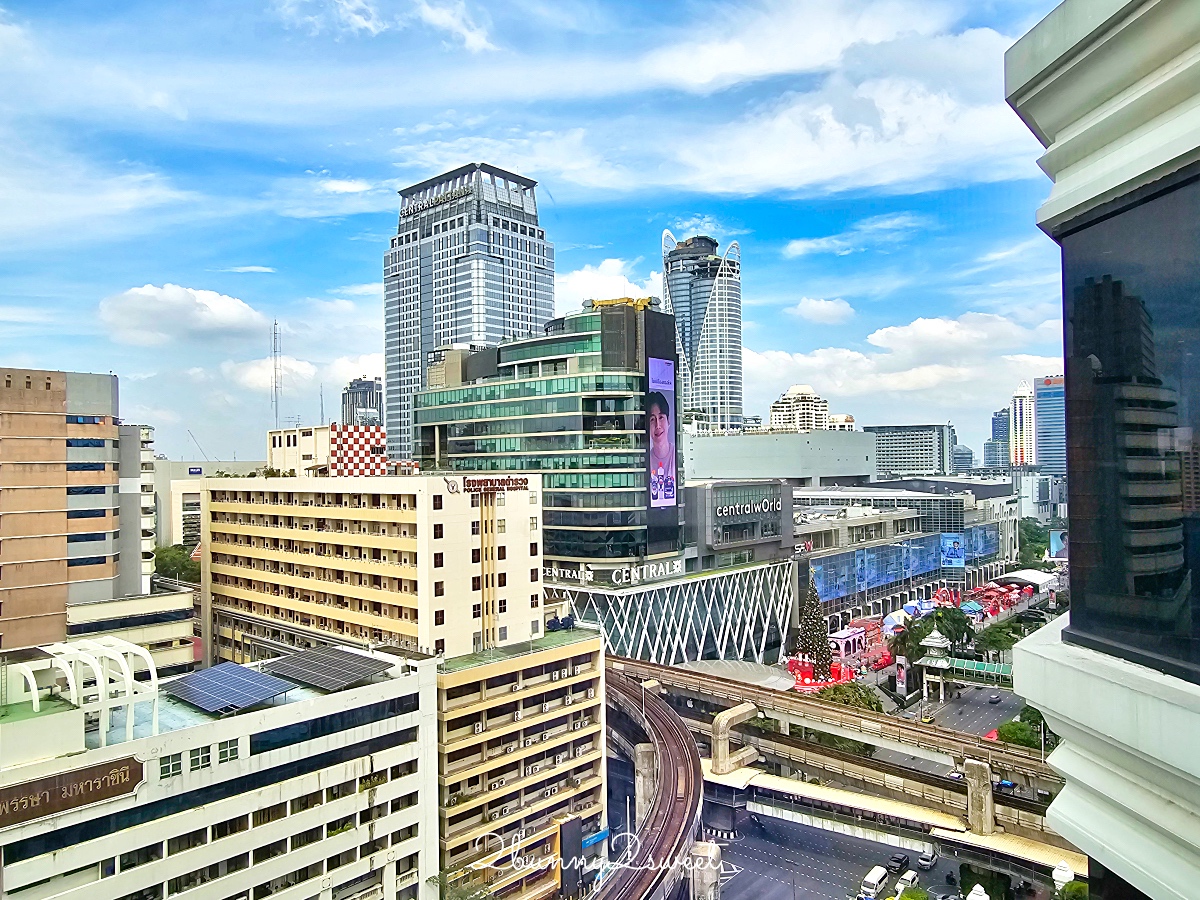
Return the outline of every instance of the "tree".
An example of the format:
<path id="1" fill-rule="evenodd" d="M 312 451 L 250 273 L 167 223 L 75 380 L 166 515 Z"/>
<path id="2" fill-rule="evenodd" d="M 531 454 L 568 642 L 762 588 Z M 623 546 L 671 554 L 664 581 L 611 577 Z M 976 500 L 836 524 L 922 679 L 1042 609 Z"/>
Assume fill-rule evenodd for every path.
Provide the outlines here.
<path id="1" fill-rule="evenodd" d="M 1044 557 L 1049 545 L 1049 530 L 1035 518 L 1029 517 L 1020 520 L 1019 527 L 1019 562 L 1022 566 L 1031 567 L 1041 567 Z"/>
<path id="2" fill-rule="evenodd" d="M 799 611 L 799 631 L 797 637 L 797 653 L 804 655 L 813 663 L 815 680 L 825 680 L 829 678 L 832 661 L 832 653 L 828 639 L 828 628 L 821 610 L 821 601 L 810 573 L 809 585 Z"/>
<path id="3" fill-rule="evenodd" d="M 878 695 L 867 685 L 856 682 L 832 685 L 823 689 L 815 694 L 816 699 L 852 707 L 865 709 L 882 713 L 883 707 Z"/>
<path id="4" fill-rule="evenodd" d="M 443 871 L 438 876 L 429 878 L 428 882 L 438 886 L 440 900 L 489 900 L 491 893 L 481 886 L 475 885 L 459 880 L 452 881 L 449 873 Z"/>
<path id="5" fill-rule="evenodd" d="M 199 562 L 191 559 L 191 553 L 195 550 L 178 544 L 172 546 L 156 548 L 154 552 L 155 558 L 155 573 L 164 577 L 195 584 L 201 580 L 201 568 Z"/>
<path id="6" fill-rule="evenodd" d="M 1056 900 L 1088 900 L 1089 893 L 1087 884 L 1077 880 L 1073 880 L 1065 885 L 1056 895 Z"/>
<path id="7" fill-rule="evenodd" d="M 1023 721 L 1012 721 L 1001 724 L 997 730 L 997 736 L 1000 741 L 1038 749 L 1041 745 L 1041 737 L 1039 731 Z"/>
<path id="8" fill-rule="evenodd" d="M 925 889 L 918 886 L 914 886 L 905 889 L 897 900 L 930 900 L 930 895 Z"/>

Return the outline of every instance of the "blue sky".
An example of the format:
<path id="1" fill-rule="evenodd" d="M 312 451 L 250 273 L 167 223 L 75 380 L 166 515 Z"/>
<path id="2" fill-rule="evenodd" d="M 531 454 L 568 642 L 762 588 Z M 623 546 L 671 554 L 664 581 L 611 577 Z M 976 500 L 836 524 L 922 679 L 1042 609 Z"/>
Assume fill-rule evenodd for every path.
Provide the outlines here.
<path id="1" fill-rule="evenodd" d="M 807 382 L 862 424 L 950 420 L 978 454 L 990 419 L 1021 379 L 1062 370 L 1057 252 L 1032 222 L 1049 184 L 1035 164 L 1040 148 L 1003 101 L 1002 56 L 1006 47 L 1054 5 L 1050 0 L 825 0 L 627 3 L 574 0 L 271 0 L 17 3 L 0 0 L 0 361 L 8 365 L 118 373 L 124 419 L 156 425 L 159 450 L 172 456 L 261 458 L 269 412 L 270 322 L 281 321 L 285 370 L 284 414 L 316 422 L 321 384 L 330 416 L 346 379 L 382 372 L 381 254 L 396 223 L 396 189 L 465 162 L 488 161 L 538 179 L 542 222 L 557 247 L 558 310 L 576 309 L 584 297 L 660 290 L 660 231 L 705 232 L 743 248 L 746 413 L 761 413 L 792 382 Z"/>

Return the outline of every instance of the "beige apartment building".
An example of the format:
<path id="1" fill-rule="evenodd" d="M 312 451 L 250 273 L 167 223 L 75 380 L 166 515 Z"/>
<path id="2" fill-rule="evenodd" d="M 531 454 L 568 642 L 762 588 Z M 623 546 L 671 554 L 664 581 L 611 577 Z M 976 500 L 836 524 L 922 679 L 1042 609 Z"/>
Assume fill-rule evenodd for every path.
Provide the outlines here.
<path id="1" fill-rule="evenodd" d="M 0 647 L 6 650 L 60 641 L 67 635 L 67 603 L 96 601 L 114 597 L 118 572 L 119 494 L 117 404 L 116 376 L 0 368 Z"/>
<path id="2" fill-rule="evenodd" d="M 545 861 L 596 855 L 604 849 L 604 725 L 603 648 L 599 632 L 583 629 L 553 630 L 557 619 L 541 602 L 540 475 L 206 479 L 202 491 L 204 554 L 202 604 L 213 659 L 250 663 L 315 644 L 340 643 L 439 656 L 439 762 L 442 866 L 457 878 L 486 884 L 495 895 L 529 900 L 558 895 L 563 868 L 552 865 L 515 869 L 507 864 L 515 854 Z"/>

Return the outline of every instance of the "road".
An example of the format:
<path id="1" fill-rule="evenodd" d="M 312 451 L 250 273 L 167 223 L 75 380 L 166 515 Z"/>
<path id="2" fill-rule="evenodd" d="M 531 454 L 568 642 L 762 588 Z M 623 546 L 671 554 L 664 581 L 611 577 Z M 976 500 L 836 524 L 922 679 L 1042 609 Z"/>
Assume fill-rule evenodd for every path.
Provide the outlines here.
<path id="1" fill-rule="evenodd" d="M 742 837 L 733 841 L 720 841 L 726 873 L 723 879 L 722 894 L 741 900 L 844 900 L 855 895 L 863 877 L 873 866 L 883 864 L 896 849 L 888 845 L 855 838 L 760 815 L 755 822 L 748 817 L 742 828 Z M 957 859 L 950 862 L 940 861 L 931 872 L 920 872 L 922 885 L 946 886 L 945 876 L 958 870 Z M 916 852 L 903 850 L 911 857 L 911 868 L 916 869 Z"/>

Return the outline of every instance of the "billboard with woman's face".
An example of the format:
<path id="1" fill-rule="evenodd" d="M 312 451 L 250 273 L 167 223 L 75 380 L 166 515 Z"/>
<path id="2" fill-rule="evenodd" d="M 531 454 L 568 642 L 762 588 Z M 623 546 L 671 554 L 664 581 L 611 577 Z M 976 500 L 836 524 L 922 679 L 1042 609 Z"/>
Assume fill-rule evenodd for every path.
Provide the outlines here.
<path id="1" fill-rule="evenodd" d="M 648 435 L 648 478 L 651 508 L 676 507 L 678 491 L 676 465 L 675 424 L 675 366 L 674 361 L 652 357 L 647 360 L 648 388 L 646 398 L 646 415 Z"/>

